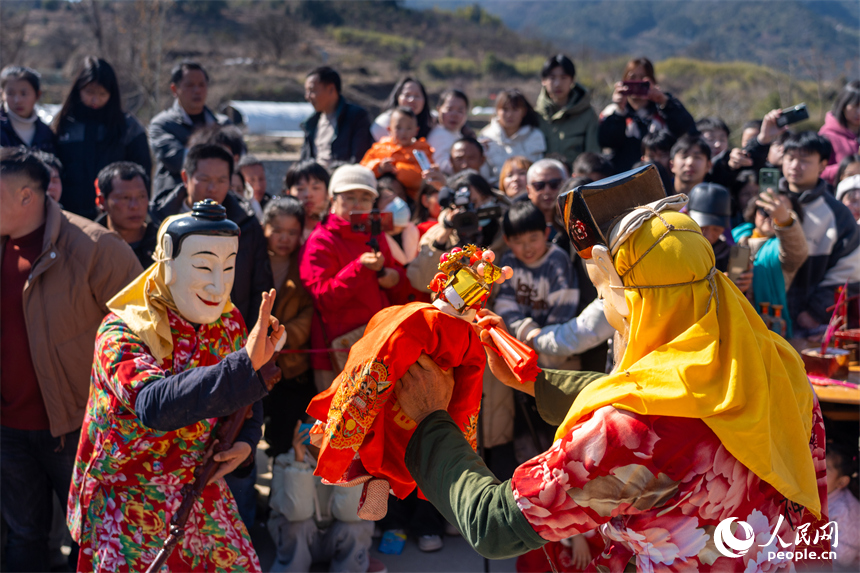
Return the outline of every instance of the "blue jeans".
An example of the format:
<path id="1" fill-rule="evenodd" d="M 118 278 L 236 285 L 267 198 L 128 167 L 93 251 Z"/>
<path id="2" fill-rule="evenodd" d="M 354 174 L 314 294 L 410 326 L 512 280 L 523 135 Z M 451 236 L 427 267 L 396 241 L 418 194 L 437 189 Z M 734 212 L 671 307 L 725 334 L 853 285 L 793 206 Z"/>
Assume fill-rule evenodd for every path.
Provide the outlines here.
<path id="1" fill-rule="evenodd" d="M 236 477 L 233 473 L 225 475 L 225 480 L 236 501 L 240 516 L 249 532 L 253 528 L 255 520 L 257 498 L 255 486 L 257 476 L 256 467 L 256 463 L 251 469 L 250 474 L 244 477 Z"/>
<path id="2" fill-rule="evenodd" d="M 10 571 L 46 571 L 50 570 L 48 543 L 53 507 L 53 496 L 55 492 L 63 503 L 63 510 L 68 497 L 80 431 L 71 432 L 60 438 L 52 437 L 49 430 L 18 430 L 2 426 L 0 430 L 0 507 L 2 515 L 8 526 L 5 567 Z"/>

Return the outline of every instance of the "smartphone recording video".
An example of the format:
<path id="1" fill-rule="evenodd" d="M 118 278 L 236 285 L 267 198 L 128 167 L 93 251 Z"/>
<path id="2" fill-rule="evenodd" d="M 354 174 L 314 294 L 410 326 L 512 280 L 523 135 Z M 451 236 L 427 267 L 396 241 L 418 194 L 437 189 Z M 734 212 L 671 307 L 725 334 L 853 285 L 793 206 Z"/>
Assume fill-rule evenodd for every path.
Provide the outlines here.
<path id="1" fill-rule="evenodd" d="M 627 93 L 624 95 L 631 96 L 644 96 L 648 95 L 650 88 L 650 81 L 623 81 L 622 83 L 627 89 Z"/>
<path id="2" fill-rule="evenodd" d="M 386 232 L 393 231 L 394 227 L 393 220 L 393 214 L 390 212 L 382 212 L 376 210 L 368 212 L 354 212 L 350 213 L 350 223 L 352 231 L 358 233 L 368 233 L 373 235 L 377 235 Z"/>
<path id="3" fill-rule="evenodd" d="M 807 107 L 805 103 L 800 103 L 800 104 L 782 110 L 782 114 L 776 120 L 777 126 L 782 127 L 802 121 L 809 118 Z"/>

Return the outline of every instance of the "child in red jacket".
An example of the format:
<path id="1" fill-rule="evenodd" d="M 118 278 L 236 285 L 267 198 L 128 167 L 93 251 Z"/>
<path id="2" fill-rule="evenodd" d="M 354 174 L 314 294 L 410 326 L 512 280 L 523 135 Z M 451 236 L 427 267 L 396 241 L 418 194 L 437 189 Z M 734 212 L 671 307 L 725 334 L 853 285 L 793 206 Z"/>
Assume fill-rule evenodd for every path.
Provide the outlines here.
<path id="1" fill-rule="evenodd" d="M 423 138 L 415 140 L 419 130 L 417 117 L 412 109 L 405 107 L 398 107 L 391 114 L 389 129 L 389 136 L 383 138 L 372 146 L 361 161 L 362 165 L 372 170 L 377 178 L 386 173 L 393 173 L 405 188 L 410 199 L 414 200 L 420 188 L 422 181 L 422 169 L 412 151 L 418 150 L 424 153 L 428 159 L 433 156 L 433 150 Z"/>

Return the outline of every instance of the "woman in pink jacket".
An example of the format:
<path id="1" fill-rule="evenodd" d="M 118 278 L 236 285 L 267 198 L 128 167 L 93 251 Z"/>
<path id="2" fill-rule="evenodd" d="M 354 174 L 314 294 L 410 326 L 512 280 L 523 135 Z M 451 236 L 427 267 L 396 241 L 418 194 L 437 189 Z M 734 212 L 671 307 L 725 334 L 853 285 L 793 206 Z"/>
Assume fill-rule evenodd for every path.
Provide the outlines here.
<path id="1" fill-rule="evenodd" d="M 317 349 L 330 348 L 333 340 L 366 325 L 373 315 L 390 305 L 389 294 L 394 295 L 408 285 L 403 267 L 396 265 L 384 237 L 379 243 L 379 253 L 368 246 L 369 234 L 352 231 L 350 213 L 371 211 L 378 195 L 375 176 L 369 169 L 356 165 L 345 165 L 333 172 L 329 187 L 329 193 L 332 199 L 331 211 L 309 237 L 301 256 L 300 277 L 313 300 L 317 312 L 311 330 L 311 347 Z M 314 353 L 311 357 L 318 389 L 324 390 L 334 378 L 333 366 L 325 353 Z"/>
<path id="2" fill-rule="evenodd" d="M 855 80 L 846 84 L 835 101 L 831 111 L 826 114 L 825 123 L 818 133 L 830 140 L 833 150 L 828 165 L 822 174 L 822 178 L 832 185 L 837 184 L 834 180 L 841 161 L 846 156 L 858 153 L 858 136 L 860 136 L 860 81 Z"/>

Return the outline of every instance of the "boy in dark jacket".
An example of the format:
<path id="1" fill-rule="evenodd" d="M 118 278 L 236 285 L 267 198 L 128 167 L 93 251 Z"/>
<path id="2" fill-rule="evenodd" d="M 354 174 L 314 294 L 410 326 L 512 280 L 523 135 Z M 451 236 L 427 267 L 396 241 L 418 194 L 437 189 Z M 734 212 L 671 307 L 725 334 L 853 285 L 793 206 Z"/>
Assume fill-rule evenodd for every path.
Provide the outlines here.
<path id="1" fill-rule="evenodd" d="M 783 168 L 784 178 L 780 180 L 778 191 L 795 195 L 803 207 L 804 213 L 803 229 L 809 248 L 809 257 L 798 271 L 787 293 L 790 316 L 799 330 L 814 331 L 827 324 L 831 313 L 826 309 L 833 305 L 835 289 L 847 282 L 852 293 L 857 290 L 860 279 L 860 230 L 850 211 L 829 192 L 827 183 L 820 177 L 831 155 L 831 146 L 827 139 L 811 131 L 791 135 L 785 142 Z"/>

